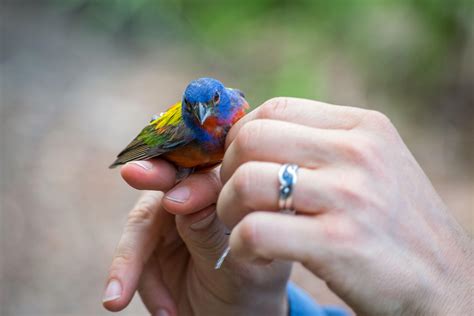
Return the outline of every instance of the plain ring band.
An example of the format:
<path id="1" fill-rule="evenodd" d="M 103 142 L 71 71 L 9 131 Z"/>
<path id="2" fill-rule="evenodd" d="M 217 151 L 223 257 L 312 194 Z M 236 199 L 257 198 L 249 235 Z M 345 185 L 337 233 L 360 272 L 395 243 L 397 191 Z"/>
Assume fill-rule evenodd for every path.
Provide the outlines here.
<path id="1" fill-rule="evenodd" d="M 299 168 L 297 164 L 285 164 L 280 168 L 278 176 L 280 184 L 279 191 L 279 197 L 278 204 L 280 211 L 293 211 L 293 194 L 294 186 L 297 181 L 297 172 Z"/>

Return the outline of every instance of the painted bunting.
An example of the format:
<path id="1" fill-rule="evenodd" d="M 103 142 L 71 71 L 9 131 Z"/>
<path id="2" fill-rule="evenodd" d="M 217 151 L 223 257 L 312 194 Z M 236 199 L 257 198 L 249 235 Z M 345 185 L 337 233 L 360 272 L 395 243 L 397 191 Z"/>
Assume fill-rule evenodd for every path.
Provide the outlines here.
<path id="1" fill-rule="evenodd" d="M 159 156 L 171 162 L 181 169 L 194 171 L 211 169 L 223 160 L 225 138 L 231 126 L 244 115 L 249 106 L 242 92 L 235 89 L 227 88 L 218 80 L 211 78 L 201 78 L 191 82 L 186 88 L 181 102 L 175 104 L 162 114 L 153 116 L 150 122 L 128 146 L 118 154 L 117 158 L 110 166 L 110 169 L 134 160 L 144 160 Z"/>

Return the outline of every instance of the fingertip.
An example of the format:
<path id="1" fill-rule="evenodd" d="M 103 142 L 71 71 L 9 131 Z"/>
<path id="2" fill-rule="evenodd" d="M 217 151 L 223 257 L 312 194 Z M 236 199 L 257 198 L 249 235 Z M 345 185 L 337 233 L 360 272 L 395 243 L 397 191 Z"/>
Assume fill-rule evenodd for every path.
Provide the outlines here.
<path id="1" fill-rule="evenodd" d="M 180 194 L 179 192 L 183 190 L 188 191 L 189 189 L 185 187 L 181 188 L 175 188 L 171 191 L 173 191 L 171 195 L 165 195 L 162 201 L 162 206 L 170 213 L 176 215 L 183 215 L 191 212 L 192 213 L 195 208 L 195 203 L 190 203 L 186 200 L 182 200 L 174 195 L 177 193 Z"/>
<path id="2" fill-rule="evenodd" d="M 137 286 L 143 269 L 135 264 L 125 264 L 127 263 L 116 264 L 116 260 L 115 258 L 111 268 L 111 272 L 108 277 L 108 280 L 105 287 L 102 298 L 102 305 L 108 310 L 114 312 L 120 311 L 127 307 L 131 301 L 137 289 Z"/>
<path id="3" fill-rule="evenodd" d="M 112 312 L 117 312 L 123 310 L 127 306 L 131 299 L 130 295 L 126 295 L 126 293 L 124 290 L 123 283 L 117 278 L 111 278 L 108 282 L 106 286 L 102 300 L 103 307 Z"/>
<path id="4" fill-rule="evenodd" d="M 104 308 L 112 312 L 117 312 L 121 311 L 127 307 L 128 306 L 128 302 L 123 299 L 120 298 L 115 300 L 105 302 L 103 301 L 102 303 Z"/>
<path id="5" fill-rule="evenodd" d="M 191 188 L 185 184 L 179 184 L 165 195 L 162 201 L 162 206 L 170 213 L 176 215 L 184 215 L 193 213 L 197 210 L 209 205 L 203 205 L 200 200 L 201 200 L 202 196 L 197 197 L 197 193 L 192 184 L 191 183 Z"/>
<path id="6" fill-rule="evenodd" d="M 165 191 L 170 189 L 175 184 L 176 178 L 176 169 L 168 162 L 162 159 L 151 159 L 153 160 L 137 161 L 132 161 L 124 165 L 121 169 L 121 175 L 126 182 L 131 186 L 139 190 L 156 190 Z"/>
<path id="7" fill-rule="evenodd" d="M 194 174 L 175 186 L 172 190 L 166 193 L 162 201 L 163 207 L 170 213 L 178 215 L 183 215 L 190 214 L 216 203 L 221 186 L 216 171 L 213 171 L 208 173 Z"/>
<path id="8" fill-rule="evenodd" d="M 129 162 L 121 167 L 120 172 L 123 179 L 131 186 L 137 189 L 139 189 L 140 183 L 140 178 L 144 172 L 144 170 L 139 167 L 136 163 L 137 162 Z"/>
<path id="9" fill-rule="evenodd" d="M 116 300 L 110 301 L 102 301 L 102 304 L 104 308 L 111 312 L 118 312 L 122 310 L 127 306 L 119 302 L 119 299 Z"/>

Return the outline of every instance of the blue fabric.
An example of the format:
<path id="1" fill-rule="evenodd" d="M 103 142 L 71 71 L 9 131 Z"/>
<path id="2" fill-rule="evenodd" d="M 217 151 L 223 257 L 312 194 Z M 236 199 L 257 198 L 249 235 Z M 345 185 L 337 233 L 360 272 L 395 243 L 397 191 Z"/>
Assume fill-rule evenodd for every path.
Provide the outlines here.
<path id="1" fill-rule="evenodd" d="M 349 314 L 344 309 L 337 307 L 324 307 L 317 304 L 306 292 L 301 289 L 297 287 L 292 283 L 289 283 L 287 287 L 287 291 L 289 307 L 289 316 L 348 316 Z"/>

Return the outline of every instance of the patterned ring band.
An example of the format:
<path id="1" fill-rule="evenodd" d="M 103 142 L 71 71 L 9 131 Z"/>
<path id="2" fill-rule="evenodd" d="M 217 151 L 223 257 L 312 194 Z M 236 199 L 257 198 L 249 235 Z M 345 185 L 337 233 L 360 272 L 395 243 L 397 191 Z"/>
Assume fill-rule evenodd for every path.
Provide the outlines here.
<path id="1" fill-rule="evenodd" d="M 279 193 L 279 199 L 278 204 L 281 211 L 293 211 L 293 194 L 294 186 L 297 181 L 297 172 L 299 168 L 297 164 L 285 164 L 280 168 L 278 177 L 280 182 Z"/>

